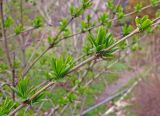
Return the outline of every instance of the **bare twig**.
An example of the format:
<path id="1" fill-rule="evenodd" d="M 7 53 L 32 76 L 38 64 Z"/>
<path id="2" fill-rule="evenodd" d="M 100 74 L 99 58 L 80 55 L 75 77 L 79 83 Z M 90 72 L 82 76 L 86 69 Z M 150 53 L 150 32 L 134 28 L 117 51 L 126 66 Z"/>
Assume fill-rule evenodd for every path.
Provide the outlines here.
<path id="1" fill-rule="evenodd" d="M 12 64 L 10 56 L 10 50 L 9 52 L 8 42 L 6 34 L 5 24 L 4 19 L 3 5 L 3 0 L 0 0 L 0 13 L 2 25 L 2 34 L 4 39 L 4 43 L 5 51 L 7 57 L 8 63 L 10 68 L 12 68 Z"/>

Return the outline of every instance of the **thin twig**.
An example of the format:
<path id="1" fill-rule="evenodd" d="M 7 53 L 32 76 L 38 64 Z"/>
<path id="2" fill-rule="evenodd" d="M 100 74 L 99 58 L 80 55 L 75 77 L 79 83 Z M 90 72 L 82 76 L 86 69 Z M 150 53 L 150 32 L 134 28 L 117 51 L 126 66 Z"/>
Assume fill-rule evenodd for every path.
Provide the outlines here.
<path id="1" fill-rule="evenodd" d="M 97 55 L 94 55 L 90 57 L 84 61 L 77 65 L 66 74 L 69 74 L 73 72 L 76 71 L 82 67 L 84 65 L 96 59 L 97 58 L 99 58 L 99 54 L 95 54 Z M 133 31 L 128 35 L 124 37 L 120 40 L 118 41 L 110 47 L 104 50 L 105 51 L 107 51 L 111 49 L 117 45 L 121 42 L 122 42 L 123 39 L 123 41 L 136 34 L 140 31 L 139 30 L 138 28 Z M 48 88 L 54 84 L 56 82 L 50 82 L 46 85 L 36 93 L 28 100 L 31 101 L 35 98 L 35 97 Z M 22 104 L 21 105 L 16 108 L 16 109 L 11 112 L 9 116 L 12 116 L 10 115 L 15 113 L 25 106 L 25 104 L 23 107 L 21 106 Z M 153 24 L 154 25 L 156 22 Z M 20 107 L 22 108 L 19 108 Z"/>
<path id="2" fill-rule="evenodd" d="M 57 41 L 56 41 L 49 46 L 46 50 L 47 51 L 42 52 L 42 54 L 32 62 L 30 66 L 28 66 L 28 68 L 23 71 L 25 72 L 21 75 L 25 76 L 34 65 L 41 57 L 44 57 L 42 56 L 46 53 L 57 44 L 61 41 L 68 38 L 81 34 L 85 33 L 92 30 L 93 29 L 103 25 L 104 24 L 99 24 L 93 27 L 90 27 L 90 28 L 82 32 L 75 33 L 75 34 L 64 37 L 62 39 L 58 39 L 59 35 L 63 32 L 62 31 L 61 29 L 55 37 Z M 142 8 L 141 12 L 142 11 L 148 8 L 153 7 L 152 5 L 149 5 L 143 8 Z M 73 16 L 68 22 L 66 26 L 64 27 L 66 27 L 71 23 L 74 18 Z M 125 15 L 124 17 L 128 16 L 135 13 L 138 13 L 134 11 L 130 13 Z M 112 21 L 112 22 L 116 20 L 118 20 L 118 18 L 115 18 L 108 21 Z M 160 2 L 159 0 L 158 5 Z"/>
<path id="3" fill-rule="evenodd" d="M 31 95 L 30 99 L 26 100 L 29 101 L 29 103 L 36 97 L 40 94 L 45 90 L 47 89 L 54 84 L 55 84 L 55 82 L 51 82 L 49 83 L 42 88 L 38 91 L 32 96 Z M 9 113 L 9 116 L 11 116 L 24 107 L 28 105 L 27 103 L 22 103 L 21 105 L 16 108 L 16 109 Z"/>
<path id="4" fill-rule="evenodd" d="M 3 0 L 0 0 L 0 13 L 2 25 L 2 34 L 4 39 L 4 43 L 5 51 L 7 57 L 8 63 L 10 68 L 12 68 L 12 64 L 10 56 L 10 50 L 9 52 L 8 42 L 6 34 L 5 24 L 4 17 L 3 4 Z"/>

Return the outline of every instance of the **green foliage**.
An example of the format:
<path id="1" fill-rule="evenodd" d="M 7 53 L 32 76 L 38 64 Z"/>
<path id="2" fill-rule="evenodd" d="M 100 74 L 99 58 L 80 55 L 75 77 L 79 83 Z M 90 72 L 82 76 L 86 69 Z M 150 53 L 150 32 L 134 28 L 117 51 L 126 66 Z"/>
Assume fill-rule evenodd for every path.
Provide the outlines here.
<path id="1" fill-rule="evenodd" d="M 133 29 L 133 28 L 130 24 L 129 26 L 125 24 L 122 28 L 123 37 L 124 36 L 125 36 L 129 34 Z"/>
<path id="2" fill-rule="evenodd" d="M 88 38 L 90 45 L 86 45 L 89 47 L 86 48 L 88 53 L 90 54 L 96 52 L 96 53 L 100 53 L 103 49 L 110 47 L 115 42 L 111 33 L 107 33 L 104 27 L 100 27 L 97 31 L 97 34 L 95 35 L 91 33 L 89 34 L 87 38 Z M 112 54 L 116 49 L 115 47 L 110 50 L 104 53 L 103 52 L 103 56 L 110 57 L 108 56 L 112 56 Z"/>
<path id="3" fill-rule="evenodd" d="M 70 6 L 70 12 L 71 16 L 76 17 L 80 16 L 85 10 L 89 8 L 92 4 L 90 0 L 80 0 L 80 4 L 81 2 L 80 7 L 76 7 L 73 5 Z"/>
<path id="4" fill-rule="evenodd" d="M 159 9 L 156 13 L 156 17 L 160 17 L 160 11 Z"/>
<path id="5" fill-rule="evenodd" d="M 0 50 L 0 58 L 3 54 L 3 51 L 1 47 Z"/>
<path id="6" fill-rule="evenodd" d="M 79 15 L 80 9 L 79 8 L 74 6 L 75 5 L 71 5 L 70 8 L 70 12 L 71 16 L 76 17 L 80 15 L 80 13 Z"/>
<path id="7" fill-rule="evenodd" d="M 107 21 L 109 17 L 107 13 L 105 12 L 99 17 L 99 21 L 103 24 L 107 22 L 105 21 Z"/>
<path id="8" fill-rule="evenodd" d="M 42 26 L 43 26 L 43 24 L 44 22 L 42 17 L 40 16 L 38 16 L 34 18 L 32 24 L 34 28 L 38 28 Z"/>
<path id="9" fill-rule="evenodd" d="M 17 58 L 13 63 L 13 67 L 16 69 L 20 66 L 20 62 Z"/>
<path id="10" fill-rule="evenodd" d="M 29 79 L 25 78 L 23 79 L 21 79 L 18 83 L 16 87 L 12 87 L 13 91 L 14 90 L 18 97 L 20 97 L 21 101 L 25 101 L 25 100 L 29 99 L 29 95 L 30 97 L 33 93 L 32 89 L 34 89 L 30 86 L 29 85 Z"/>
<path id="11" fill-rule="evenodd" d="M 116 12 L 116 16 L 117 15 L 119 19 L 123 18 L 125 14 L 124 13 L 123 8 L 120 4 L 117 8 Z"/>
<path id="12" fill-rule="evenodd" d="M 147 30 L 150 29 L 151 26 L 153 22 L 149 19 L 147 15 L 141 18 L 138 18 L 138 17 L 135 19 L 136 25 L 140 30 L 141 31 Z"/>
<path id="13" fill-rule="evenodd" d="M 71 56 L 63 57 L 62 56 L 59 58 L 52 58 L 51 61 L 51 71 L 49 73 L 50 79 L 56 79 L 54 80 L 62 79 L 73 66 L 74 62 L 73 63 L 73 58 Z"/>
<path id="14" fill-rule="evenodd" d="M 7 116 L 8 114 L 15 105 L 15 104 L 11 99 L 7 98 L 5 98 L 5 99 L 2 103 L 1 101 L 0 108 L 0 116 Z"/>
<path id="15" fill-rule="evenodd" d="M 69 28 L 67 28 L 68 23 L 68 19 L 67 18 L 63 18 L 60 22 L 59 24 L 59 28 L 63 33 L 64 38 L 65 37 L 70 35 L 71 32 Z"/>
<path id="16" fill-rule="evenodd" d="M 4 25 L 7 29 L 8 28 L 11 26 L 12 26 L 13 22 L 14 22 L 12 17 L 10 16 L 9 16 L 5 19 L 4 24 Z"/>
<path id="17" fill-rule="evenodd" d="M 71 92 L 67 94 L 67 99 L 69 102 L 73 102 L 76 98 L 76 95 L 73 93 Z"/>
<path id="18" fill-rule="evenodd" d="M 81 27 L 81 32 L 84 32 L 90 29 L 90 28 L 96 26 L 94 25 L 96 24 L 91 22 L 91 18 L 90 15 L 87 15 L 87 21 L 83 20 L 81 22 L 80 29 Z"/>
<path id="19" fill-rule="evenodd" d="M 134 8 L 136 12 L 140 12 L 142 10 L 142 6 L 143 7 L 141 2 L 139 3 L 137 3 Z"/>
<path id="20" fill-rule="evenodd" d="M 113 11 L 115 11 L 115 6 L 113 0 L 107 0 L 106 5 L 107 8 Z"/>
<path id="21" fill-rule="evenodd" d="M 58 104 L 62 106 L 66 105 L 67 103 L 71 103 L 75 101 L 77 97 L 74 93 L 70 92 L 68 93 L 67 94 L 67 95 L 62 97 L 61 99 L 58 99 Z"/>
<path id="22" fill-rule="evenodd" d="M 54 37 L 50 36 L 49 35 L 47 39 L 49 44 L 52 44 L 54 40 Z"/>
<path id="23" fill-rule="evenodd" d="M 85 32 L 89 27 L 88 23 L 86 23 L 83 19 L 81 22 L 81 32 Z"/>
<path id="24" fill-rule="evenodd" d="M 133 44 L 132 43 L 131 49 L 132 51 L 136 51 L 140 49 L 139 44 L 137 43 Z"/>
<path id="25" fill-rule="evenodd" d="M 58 99 L 58 102 L 61 107 L 62 106 L 66 105 L 69 101 L 67 100 L 69 99 L 67 99 L 63 97 L 64 98 Z"/>
<path id="26" fill-rule="evenodd" d="M 22 102 L 25 102 L 30 99 L 31 96 L 34 95 L 35 91 L 36 92 L 33 88 L 33 86 L 30 86 L 29 83 L 29 79 L 27 78 L 23 78 L 25 79 L 21 79 L 18 83 L 16 87 L 12 87 L 12 88 L 15 92 Z M 43 100 L 44 96 L 45 96 L 45 92 L 42 92 L 42 93 L 38 95 L 31 101 L 28 102 L 31 104 L 33 104 L 38 103 Z"/>
<path id="27" fill-rule="evenodd" d="M 89 8 L 92 4 L 91 0 L 80 0 L 81 2 L 82 8 L 85 10 Z"/>
<path id="28" fill-rule="evenodd" d="M 66 28 L 68 21 L 68 19 L 67 18 L 63 18 L 60 22 L 59 24 L 61 24 L 59 26 L 60 30 L 64 31 Z"/>
<path id="29" fill-rule="evenodd" d="M 127 44 L 127 42 L 125 41 L 121 41 L 123 42 L 120 42 L 118 46 L 119 46 L 119 48 L 123 50 L 124 49 L 126 48 Z"/>
<path id="30" fill-rule="evenodd" d="M 150 0 L 150 1 L 152 5 L 153 6 L 157 6 L 159 1 L 160 0 Z"/>
<path id="31" fill-rule="evenodd" d="M 90 90 L 88 86 L 80 85 L 79 86 L 78 90 L 77 90 L 79 94 L 83 95 L 87 95 L 88 94 Z"/>
<path id="32" fill-rule="evenodd" d="M 47 93 L 43 92 L 42 93 L 36 96 L 31 102 L 31 104 L 34 104 L 39 103 L 43 101 L 46 94 Z"/>
<path id="33" fill-rule="evenodd" d="M 0 73 L 1 73 L 5 72 L 8 68 L 7 64 L 1 63 L 0 66 Z"/>
<path id="34" fill-rule="evenodd" d="M 70 35 L 71 33 L 71 32 L 70 28 L 66 28 L 63 32 L 63 36 L 66 37 Z"/>
<path id="35" fill-rule="evenodd" d="M 106 5 L 107 9 L 98 9 L 90 8 L 93 0 L 80 0 L 80 2 L 77 6 L 72 4 L 69 9 L 71 16 L 62 19 L 59 24 L 58 31 L 54 37 L 48 35 L 53 31 L 55 31 L 54 24 L 49 27 L 44 26 L 41 30 L 36 31 L 30 30 L 23 30 L 27 27 L 29 27 L 28 22 L 35 28 L 43 27 L 44 23 L 44 19 L 39 15 L 32 20 L 28 20 L 34 16 L 35 8 L 26 10 L 26 7 L 20 8 L 20 2 L 14 0 L 11 5 L 9 0 L 7 3 L 13 8 L 16 14 L 13 20 L 17 21 L 22 20 L 18 18 L 24 19 L 23 25 L 25 26 L 13 24 L 14 23 L 9 10 L 6 5 L 4 11 L 6 33 L 12 36 L 13 30 L 15 34 L 13 38 L 18 38 L 19 45 L 18 43 L 12 43 L 12 39 L 8 38 L 8 42 L 9 54 L 12 61 L 12 65 L 16 72 L 16 77 L 19 77 L 24 69 L 25 59 L 27 60 L 26 64 L 26 68 L 32 69 L 27 74 L 28 77 L 32 77 L 30 82 L 28 78 L 18 80 L 16 87 L 12 87 L 16 95 L 16 101 L 19 105 L 25 103 L 31 105 L 41 102 L 44 98 L 46 94 L 47 101 L 42 104 L 40 110 L 40 114 L 47 109 L 48 112 L 50 108 L 54 106 L 59 106 L 58 109 L 60 112 L 66 109 L 67 113 L 71 115 L 70 109 L 75 108 L 75 115 L 79 110 L 81 103 L 77 102 L 76 100 L 82 100 L 81 97 L 85 97 L 84 105 L 84 109 L 89 107 L 95 103 L 95 99 L 94 95 L 100 95 L 106 88 L 106 84 L 110 84 L 116 81 L 119 77 L 119 72 L 128 69 L 122 65 L 124 64 L 117 64 L 110 70 L 111 74 L 106 74 L 100 72 L 105 68 L 110 68 L 118 59 L 112 61 L 102 62 L 103 64 L 94 65 L 95 68 L 92 69 L 92 64 L 97 63 L 97 59 L 93 61 L 91 58 L 95 55 L 102 60 L 113 57 L 117 49 L 121 50 L 130 49 L 133 51 L 141 49 L 137 38 L 130 41 L 124 38 L 121 39 L 126 41 L 119 42 L 122 40 L 116 42 L 114 37 L 111 32 L 117 36 L 117 30 L 116 26 L 121 27 L 122 23 L 122 31 L 123 37 L 129 34 L 134 29 L 131 25 L 126 25 L 129 18 L 133 13 L 125 14 L 123 8 L 120 4 L 116 5 L 114 0 L 107 0 Z M 8 65 L 2 62 L 7 62 L 7 59 L 1 59 L 4 58 L 4 54 L 0 48 L 0 73 L 6 73 L 0 75 L 5 81 L 10 83 L 11 79 L 7 78 L 11 71 L 8 70 Z M 142 18 L 138 18 L 135 20 L 138 28 L 142 31 L 150 31 L 153 22 L 146 16 Z M 0 106 L 0 116 L 7 115 L 14 106 L 12 102 L 8 100 L 4 100 Z M 40 83 L 44 82 L 47 77 L 47 81 L 56 81 L 56 88 L 51 91 L 42 92 L 42 90 L 50 88 L 45 84 L 39 87 Z M 17 112 L 17 115 L 33 115 L 39 105 L 36 108 L 30 109 L 25 108 L 21 109 Z M 52 52 L 54 51 L 56 55 L 60 55 L 67 51 L 67 52 L 71 52 L 78 60 L 75 61 L 71 56 L 64 56 L 51 58 Z M 82 65 L 87 64 L 84 67 L 85 71 L 81 70 L 74 73 L 70 76 L 70 72 L 73 69 L 74 63 L 81 67 Z M 73 39 L 69 40 L 69 38 L 76 37 L 84 40 L 75 41 L 73 47 L 77 50 L 66 51 L 73 43 Z M 49 49 L 51 45 L 55 45 L 57 49 L 51 50 L 46 54 L 46 44 L 47 39 L 49 44 Z M 134 8 L 136 12 L 142 11 L 142 3 L 138 3 Z M 30 38 L 24 41 L 20 39 L 21 37 L 16 35 L 20 34 L 24 31 L 24 35 L 26 35 Z M 3 96 L 11 94 L 7 86 L 0 95 Z M 45 10 L 44 15 L 48 17 L 53 9 L 59 6 L 55 3 L 57 6 L 50 10 L 50 9 Z M 80 46 L 85 42 L 85 46 L 84 47 L 86 54 L 83 56 Z M 62 39 L 67 39 L 63 46 L 56 45 Z M 152 6 L 157 6 L 159 0 L 151 0 Z M 34 4 L 39 2 L 35 0 L 27 0 L 25 1 Z M 71 24 L 75 22 L 77 27 L 71 30 Z M 99 110 L 95 110 L 91 115 L 98 114 L 101 110 L 97 108 Z M 16 51 L 16 56 L 14 61 L 12 52 Z M 95 13 L 95 18 L 92 19 L 92 13 Z M 85 10 L 89 10 L 88 14 L 84 14 Z M 123 52 L 116 54 L 118 58 Z M 100 80 L 98 81 L 99 74 L 102 74 Z M 69 103 L 69 108 L 63 106 Z M 156 16 L 159 17 L 160 13 L 157 12 Z M 39 85 L 34 88 L 32 85 Z M 31 15 L 29 11 L 34 11 Z M 40 37 L 45 37 L 49 36 L 44 39 Z M 69 78 L 64 79 L 67 75 Z M 22 12 L 18 12 L 21 8 Z M 87 37 L 86 41 L 83 37 Z M 81 53 L 83 57 L 79 57 Z M 79 17 L 78 20 L 74 18 Z M 37 43 L 40 39 L 42 41 Z M 86 55 L 93 55 L 90 57 Z M 114 25 L 111 25 L 113 21 Z M 40 92 L 40 95 L 36 94 Z M 53 104 L 49 101 L 53 101 Z M 64 115 L 67 115 L 65 111 Z M 6 28 L 13 27 L 10 29 Z M 121 32 L 119 32 L 120 36 Z M 18 46 L 22 44 L 22 46 Z"/>
<path id="36" fill-rule="evenodd" d="M 17 35 L 18 35 L 24 30 L 22 25 L 17 25 L 14 30 L 14 31 L 16 34 Z"/>

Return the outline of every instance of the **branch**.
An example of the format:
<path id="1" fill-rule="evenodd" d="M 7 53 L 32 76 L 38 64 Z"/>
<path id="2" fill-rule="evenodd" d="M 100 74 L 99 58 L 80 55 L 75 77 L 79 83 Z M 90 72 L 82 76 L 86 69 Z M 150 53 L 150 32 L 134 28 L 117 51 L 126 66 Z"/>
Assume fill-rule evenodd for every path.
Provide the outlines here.
<path id="1" fill-rule="evenodd" d="M 0 0 L 0 13 L 2 25 L 2 34 L 4 39 L 4 43 L 5 51 L 7 57 L 8 63 L 10 68 L 12 68 L 12 64 L 9 52 L 8 43 L 7 37 L 6 34 L 5 24 L 4 17 L 3 4 L 3 0 Z"/>
<path id="2" fill-rule="evenodd" d="M 97 28 L 103 25 L 104 24 L 99 24 L 93 27 L 91 27 L 84 31 L 83 32 L 81 31 L 77 33 L 64 37 L 58 40 L 57 40 L 59 36 L 62 32 L 62 30 L 59 31 L 55 38 L 56 38 L 57 41 L 53 43 L 41 53 L 41 55 L 36 58 L 28 67 L 26 70 L 25 69 L 22 75 L 24 77 L 36 63 L 40 58 L 44 56 L 44 54 L 45 54 L 52 48 L 56 46 L 54 45 L 56 45 L 61 41 L 65 39 L 67 39 L 74 36 L 85 33 L 94 29 L 95 28 Z M 152 5 L 149 5 L 147 6 L 143 8 L 142 8 L 141 12 L 146 9 L 153 7 Z M 134 11 L 132 12 L 127 14 L 123 17 L 125 17 L 129 16 L 136 13 L 138 12 Z M 75 17 L 72 17 L 68 22 L 66 26 L 67 27 L 72 21 Z M 108 20 L 111 21 L 114 22 L 112 21 L 118 20 L 118 18 L 115 18 Z M 159 0 L 158 5 L 160 2 Z"/>
<path id="3" fill-rule="evenodd" d="M 30 99 L 26 100 L 29 101 L 30 104 L 32 100 L 45 90 L 47 89 L 54 84 L 55 84 L 55 82 L 51 82 L 49 83 L 42 88 L 38 91 L 32 96 L 31 95 Z M 9 113 L 9 116 L 11 116 L 17 112 L 24 107 L 28 105 L 28 103 L 21 103 L 23 104 L 19 105 L 16 109 Z"/>
<path id="4" fill-rule="evenodd" d="M 66 74 L 66 75 L 76 71 L 82 67 L 84 65 L 98 58 L 99 58 L 99 54 L 100 53 L 96 54 L 90 57 L 84 61 L 77 65 Z M 138 33 L 139 31 L 139 29 L 137 28 L 128 35 L 124 37 L 108 48 L 102 51 L 107 51 L 111 49 L 117 45 L 121 42 L 125 40 Z M 56 82 L 51 82 L 53 81 L 50 82 L 41 89 L 30 98 L 29 101 L 32 100 L 38 95 L 42 92 L 47 89 L 55 83 Z M 9 116 L 10 116 L 18 111 L 24 107 L 25 105 L 23 107 L 21 106 L 22 104 L 20 106 L 16 108 L 13 112 L 11 112 Z M 156 22 L 152 25 L 156 25 L 155 24 L 157 25 L 157 22 Z M 156 19 L 156 20 L 157 21 L 159 18 Z M 160 23 L 159 20 L 158 23 Z M 20 107 L 22 108 L 19 108 Z"/>

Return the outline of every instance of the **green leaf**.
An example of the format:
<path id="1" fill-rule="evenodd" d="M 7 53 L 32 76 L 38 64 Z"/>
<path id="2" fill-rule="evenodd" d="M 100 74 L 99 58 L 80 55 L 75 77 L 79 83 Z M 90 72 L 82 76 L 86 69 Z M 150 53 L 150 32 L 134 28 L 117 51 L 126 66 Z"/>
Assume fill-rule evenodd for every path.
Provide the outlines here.
<path id="1" fill-rule="evenodd" d="M 1 102 L 0 107 L 0 116 L 7 116 L 8 114 L 15 105 L 15 104 L 11 99 L 7 98 L 5 98 L 5 100 Z"/>
<path id="2" fill-rule="evenodd" d="M 107 0 L 106 5 L 106 7 L 110 9 L 111 10 L 115 10 L 115 6 L 113 0 Z"/>
<path id="3" fill-rule="evenodd" d="M 54 37 L 48 36 L 48 38 L 47 39 L 49 44 L 52 44 L 54 40 Z"/>
<path id="4" fill-rule="evenodd" d="M 71 34 L 71 30 L 68 28 L 66 28 L 63 32 L 63 36 L 66 37 L 70 35 Z"/>
<path id="5" fill-rule="evenodd" d="M 126 41 L 123 41 L 119 43 L 119 48 L 123 50 L 124 49 L 125 49 L 127 45 Z"/>
<path id="6" fill-rule="evenodd" d="M 14 32 L 17 34 L 15 35 L 19 35 L 23 30 L 23 26 L 21 25 L 19 25 L 15 27 Z"/>
<path id="7" fill-rule="evenodd" d="M 122 6 L 120 5 L 119 4 L 116 11 L 116 15 L 117 15 L 119 19 L 123 18 L 125 14 L 124 15 L 124 10 Z"/>
<path id="8" fill-rule="evenodd" d="M 14 22 L 11 16 L 9 16 L 5 19 L 4 24 L 4 26 L 7 28 L 9 28 L 13 23 Z"/>
<path id="9" fill-rule="evenodd" d="M 71 16 L 76 17 L 78 17 L 79 16 L 81 12 L 80 13 L 80 8 L 78 8 L 73 5 L 71 5 L 70 8 L 70 12 Z"/>
<path id="10" fill-rule="evenodd" d="M 133 28 L 130 24 L 129 26 L 125 25 L 122 27 L 122 32 L 124 37 L 125 36 L 129 34 L 133 29 Z"/>
<path id="11" fill-rule="evenodd" d="M 96 53 L 101 53 L 102 50 L 107 48 L 111 46 L 115 42 L 111 33 L 107 33 L 105 28 L 104 27 L 100 27 L 97 31 L 97 34 L 95 35 L 90 32 L 88 36 L 87 35 L 87 39 L 89 43 L 85 44 L 88 46 L 86 47 L 85 48 L 85 52 L 86 50 L 87 54 Z M 115 50 L 115 48 L 112 49 L 102 54 L 102 56 L 106 57 L 111 55 Z"/>
<path id="12" fill-rule="evenodd" d="M 153 6 L 157 6 L 159 1 L 160 0 L 150 0 L 150 1 L 152 5 Z"/>
<path id="13" fill-rule="evenodd" d="M 153 21 L 150 20 L 146 14 L 144 17 L 140 18 L 136 17 L 138 18 L 135 19 L 136 25 L 140 30 L 140 31 L 144 31 L 150 28 L 153 22 Z"/>
<path id="14" fill-rule="evenodd" d="M 43 101 L 46 94 L 47 93 L 43 92 L 37 96 L 32 100 L 31 104 L 39 103 L 39 102 Z"/>
<path id="15" fill-rule="evenodd" d="M 69 102 L 73 102 L 76 98 L 76 95 L 73 93 L 68 93 L 67 98 Z"/>
<path id="16" fill-rule="evenodd" d="M 29 79 L 25 78 L 23 79 L 21 79 L 18 83 L 16 87 L 12 87 L 13 91 L 14 90 L 18 97 L 20 97 L 21 101 L 24 101 L 28 99 L 29 97 L 30 96 L 31 96 L 33 92 L 32 89 L 32 88 L 29 84 Z"/>
<path id="17" fill-rule="evenodd" d="M 131 48 L 132 51 L 136 51 L 140 49 L 139 45 L 137 44 L 139 43 L 136 43 L 132 45 Z"/>
<path id="18" fill-rule="evenodd" d="M 61 20 L 59 24 L 61 24 L 59 26 L 60 30 L 64 31 L 66 28 L 67 22 L 68 24 L 68 20 L 69 19 L 65 18 Z"/>
<path id="19" fill-rule="evenodd" d="M 7 64 L 1 63 L 0 66 L 0 73 L 1 73 L 5 72 L 8 68 Z"/>
<path id="20" fill-rule="evenodd" d="M 92 45 L 93 46 L 95 47 L 99 45 L 97 44 L 95 38 L 93 37 L 95 36 L 90 33 L 88 36 L 88 39 Z"/>
<path id="21" fill-rule="evenodd" d="M 86 17 L 88 24 L 90 23 L 91 19 L 91 15 L 89 13 Z"/>
<path id="22" fill-rule="evenodd" d="M 93 22 L 91 22 L 91 18 L 89 14 L 87 17 L 87 21 L 83 20 L 81 22 L 80 29 L 81 27 L 81 32 L 89 31 L 87 30 L 89 29 L 94 26 L 95 26 L 95 23 Z"/>
<path id="23" fill-rule="evenodd" d="M 88 9 L 92 4 L 93 3 L 89 0 L 79 0 L 81 1 L 81 5 L 84 10 Z"/>
<path id="24" fill-rule="evenodd" d="M 42 17 L 40 16 L 36 16 L 38 17 L 35 17 L 32 23 L 33 27 L 36 28 L 42 27 L 44 22 Z"/>
<path id="25" fill-rule="evenodd" d="M 51 71 L 49 73 L 50 78 L 52 79 L 59 80 L 57 79 L 62 79 L 73 66 L 74 62 L 73 63 L 73 58 L 70 56 L 66 56 L 68 57 L 53 58 L 51 60 Z"/>
<path id="26" fill-rule="evenodd" d="M 70 7 L 70 12 L 71 16 L 75 16 L 75 8 L 72 4 Z"/>
<path id="27" fill-rule="evenodd" d="M 60 98 L 62 99 L 58 99 L 58 102 L 60 106 L 64 106 L 65 105 L 69 102 L 67 98 Z"/>
<path id="28" fill-rule="evenodd" d="M 106 31 L 103 27 L 99 29 L 97 35 L 97 39 L 96 40 L 98 41 L 96 41 L 98 45 L 103 44 L 105 39 L 102 38 L 105 38 L 106 34 Z"/>
<path id="29" fill-rule="evenodd" d="M 146 29 L 151 26 L 152 22 L 150 19 L 146 19 L 142 24 L 141 27 L 142 29 Z"/>
<path id="30" fill-rule="evenodd" d="M 142 7 L 142 3 L 137 3 L 134 8 L 136 12 L 140 12 L 143 6 Z"/>
<path id="31" fill-rule="evenodd" d="M 108 23 L 108 19 L 109 17 L 107 13 L 105 11 L 99 18 L 99 22 L 103 24 L 104 24 Z"/>

